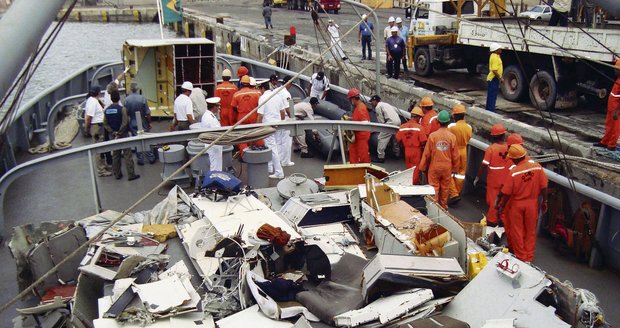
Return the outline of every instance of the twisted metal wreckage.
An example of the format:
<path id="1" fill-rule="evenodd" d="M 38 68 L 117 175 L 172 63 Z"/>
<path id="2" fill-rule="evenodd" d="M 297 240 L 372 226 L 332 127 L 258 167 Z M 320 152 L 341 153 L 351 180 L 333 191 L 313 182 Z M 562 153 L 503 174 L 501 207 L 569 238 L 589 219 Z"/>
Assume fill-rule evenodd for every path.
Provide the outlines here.
<path id="1" fill-rule="evenodd" d="M 37 288 L 42 305 L 18 310 L 22 317 L 15 320 L 16 327 L 31 327 L 34 321 L 47 328 L 64 321 L 78 327 L 134 327 L 149 326 L 236 327 L 251 322 L 254 327 L 307 327 L 328 325 L 346 327 L 423 327 L 437 323 L 452 327 L 559 327 L 596 326 L 604 322 L 595 295 L 557 279 L 503 251 L 498 237 L 503 231 L 465 223 L 458 221 L 429 197 L 434 192 L 427 186 L 410 186 L 411 170 L 389 175 L 375 167 L 366 167 L 378 176 L 386 176 L 381 180 L 370 174 L 349 174 L 353 188 L 316 193 L 318 182 L 298 177 L 291 181 L 297 195 L 284 197 L 278 188 L 250 190 L 231 174 L 217 171 L 208 172 L 197 193 L 187 195 L 181 188 L 173 187 L 167 198 L 151 210 L 126 216 L 77 258 L 64 264 L 56 273 Z M 67 254 L 98 232 L 120 213 L 109 211 L 79 221 L 50 223 L 38 228 L 28 225 L 17 228 L 10 246 L 17 261 L 21 289 L 38 278 Z M 358 165 L 325 166 L 326 176 L 358 169 Z M 40 241 L 30 248 L 32 240 Z"/>

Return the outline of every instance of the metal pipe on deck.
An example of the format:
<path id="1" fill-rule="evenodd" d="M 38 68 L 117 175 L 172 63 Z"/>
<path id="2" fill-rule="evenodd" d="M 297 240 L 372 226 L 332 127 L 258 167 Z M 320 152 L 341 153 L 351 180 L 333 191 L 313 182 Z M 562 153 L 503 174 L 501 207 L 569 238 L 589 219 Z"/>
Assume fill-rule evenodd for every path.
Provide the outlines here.
<path id="1" fill-rule="evenodd" d="M 42 38 L 50 25 L 66 0 L 20 0 L 13 3 L 9 9 L 0 20 L 0 58 L 2 58 L 2 65 L 0 65 L 0 96 L 4 97 L 14 81 L 31 55 L 37 48 Z"/>

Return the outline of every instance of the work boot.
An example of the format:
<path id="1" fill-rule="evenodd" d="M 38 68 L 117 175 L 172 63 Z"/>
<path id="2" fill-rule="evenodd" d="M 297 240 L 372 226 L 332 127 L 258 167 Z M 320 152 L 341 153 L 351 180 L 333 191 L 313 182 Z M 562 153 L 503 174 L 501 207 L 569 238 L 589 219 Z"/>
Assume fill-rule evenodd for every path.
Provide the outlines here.
<path id="1" fill-rule="evenodd" d="M 305 153 L 301 153 L 300 157 L 303 158 L 311 158 L 315 157 L 311 154 L 307 152 L 303 152 Z"/>
<path id="2" fill-rule="evenodd" d="M 460 203 L 461 198 L 460 196 L 456 196 L 451 198 L 448 200 L 448 204 L 449 206 L 456 205 L 459 201 Z"/>
<path id="3" fill-rule="evenodd" d="M 128 181 L 132 181 L 140 178 L 140 177 L 139 173 L 138 175 L 134 175 L 129 177 L 128 180 Z"/>

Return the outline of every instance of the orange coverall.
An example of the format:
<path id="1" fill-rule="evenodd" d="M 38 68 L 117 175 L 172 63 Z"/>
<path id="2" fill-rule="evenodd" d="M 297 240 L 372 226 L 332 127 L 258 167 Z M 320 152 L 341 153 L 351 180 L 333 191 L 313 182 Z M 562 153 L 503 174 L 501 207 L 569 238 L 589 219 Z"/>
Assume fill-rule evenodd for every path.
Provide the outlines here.
<path id="1" fill-rule="evenodd" d="M 452 198 L 460 196 L 465 178 L 467 162 L 467 147 L 472 135 L 472 127 L 464 120 L 460 120 L 455 123 L 448 124 L 448 130 L 456 136 L 456 146 L 459 153 L 459 165 L 457 174 L 452 179 L 449 193 L 449 197 Z"/>
<path id="2" fill-rule="evenodd" d="M 355 143 L 350 144 L 349 149 L 349 159 L 351 164 L 362 163 L 370 163 L 369 145 L 370 133 L 369 131 L 355 131 Z M 353 111 L 352 117 L 352 121 L 370 122 L 370 117 L 366 105 L 360 101 Z"/>
<path id="3" fill-rule="evenodd" d="M 419 170 L 418 166 L 420 162 L 422 154 L 422 146 L 427 141 L 427 137 L 423 130 L 422 126 L 414 119 L 413 119 L 401 125 L 396 135 L 396 139 L 404 145 L 405 155 L 405 163 L 407 169 L 414 167 L 413 180 L 412 182 L 414 185 L 419 183 Z"/>
<path id="4" fill-rule="evenodd" d="M 547 188 L 548 180 L 542 167 L 537 163 L 533 161 L 525 159 L 517 165 L 512 167 L 501 189 L 502 194 L 509 195 L 510 208 L 506 211 L 507 221 L 511 229 L 507 229 L 510 248 L 513 254 L 522 261 L 532 262 L 534 258 L 535 247 L 536 243 L 536 230 L 539 213 L 539 197 L 543 189 Z"/>
<path id="5" fill-rule="evenodd" d="M 497 211 L 495 207 L 496 200 L 502 185 L 507 175 L 512 162 L 510 159 L 506 158 L 507 146 L 505 143 L 493 143 L 486 149 L 482 165 L 487 165 L 487 174 L 486 201 L 488 206 L 488 210 L 486 218 L 488 223 L 497 225 L 498 219 Z"/>
<path id="6" fill-rule="evenodd" d="M 220 120 L 221 126 L 230 126 L 235 123 L 234 118 L 232 107 L 232 102 L 234 94 L 238 91 L 238 88 L 232 83 L 228 81 L 223 81 L 222 83 L 218 84 L 215 90 L 215 96 L 220 98 Z"/>
<path id="7" fill-rule="evenodd" d="M 438 130 L 440 126 L 438 121 L 437 118 L 438 113 L 433 109 L 426 112 L 422 119 L 421 124 L 422 125 L 427 136 L 428 137 L 431 133 L 436 131 Z"/>
<path id="8" fill-rule="evenodd" d="M 427 171 L 428 183 L 433 186 L 435 190 L 437 200 L 442 207 L 448 208 L 448 196 L 452 172 L 453 173 L 457 172 L 459 163 L 459 155 L 456 146 L 456 137 L 445 127 L 440 127 L 437 131 L 432 133 L 429 137 L 423 153 L 421 161 L 419 166 L 421 171 Z"/>
<path id="9" fill-rule="evenodd" d="M 259 99 L 262 94 L 259 90 L 249 87 L 243 87 L 235 93 L 234 93 L 231 104 L 233 111 L 233 124 L 237 122 L 251 111 L 258 106 Z M 245 120 L 242 124 L 253 124 L 257 122 L 258 113 L 255 111 L 252 115 Z M 242 157 L 244 151 L 249 145 L 245 143 L 237 145 Z M 258 145 L 263 145 L 265 141 L 259 140 L 252 143 Z"/>
<path id="10" fill-rule="evenodd" d="M 615 82 L 608 99 L 607 112 L 605 124 L 605 133 L 600 143 L 608 147 L 617 147 L 618 138 L 620 137 L 620 118 L 616 120 L 613 119 L 613 115 L 615 111 L 620 109 L 620 77 Z"/>

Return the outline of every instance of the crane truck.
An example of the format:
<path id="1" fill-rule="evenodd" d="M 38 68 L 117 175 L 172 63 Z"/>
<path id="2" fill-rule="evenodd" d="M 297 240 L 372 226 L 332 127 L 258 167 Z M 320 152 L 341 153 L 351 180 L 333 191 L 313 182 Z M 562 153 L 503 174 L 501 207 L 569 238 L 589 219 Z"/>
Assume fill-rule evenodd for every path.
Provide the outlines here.
<path id="1" fill-rule="evenodd" d="M 504 72 L 501 93 L 506 100 L 517 102 L 529 97 L 532 104 L 544 110 L 572 108 L 577 106 L 579 97 L 583 95 L 590 101 L 603 102 L 616 78 L 612 66 L 620 53 L 620 30 L 544 26 L 525 19 L 515 18 L 500 9 L 489 8 L 488 1 L 480 0 L 420 0 L 413 9 L 408 38 L 408 61 L 418 75 L 429 76 L 436 70 L 464 68 L 474 74 L 488 69 L 489 47 L 494 41 L 503 47 L 502 57 Z M 481 17 L 485 12 L 490 17 Z"/>

